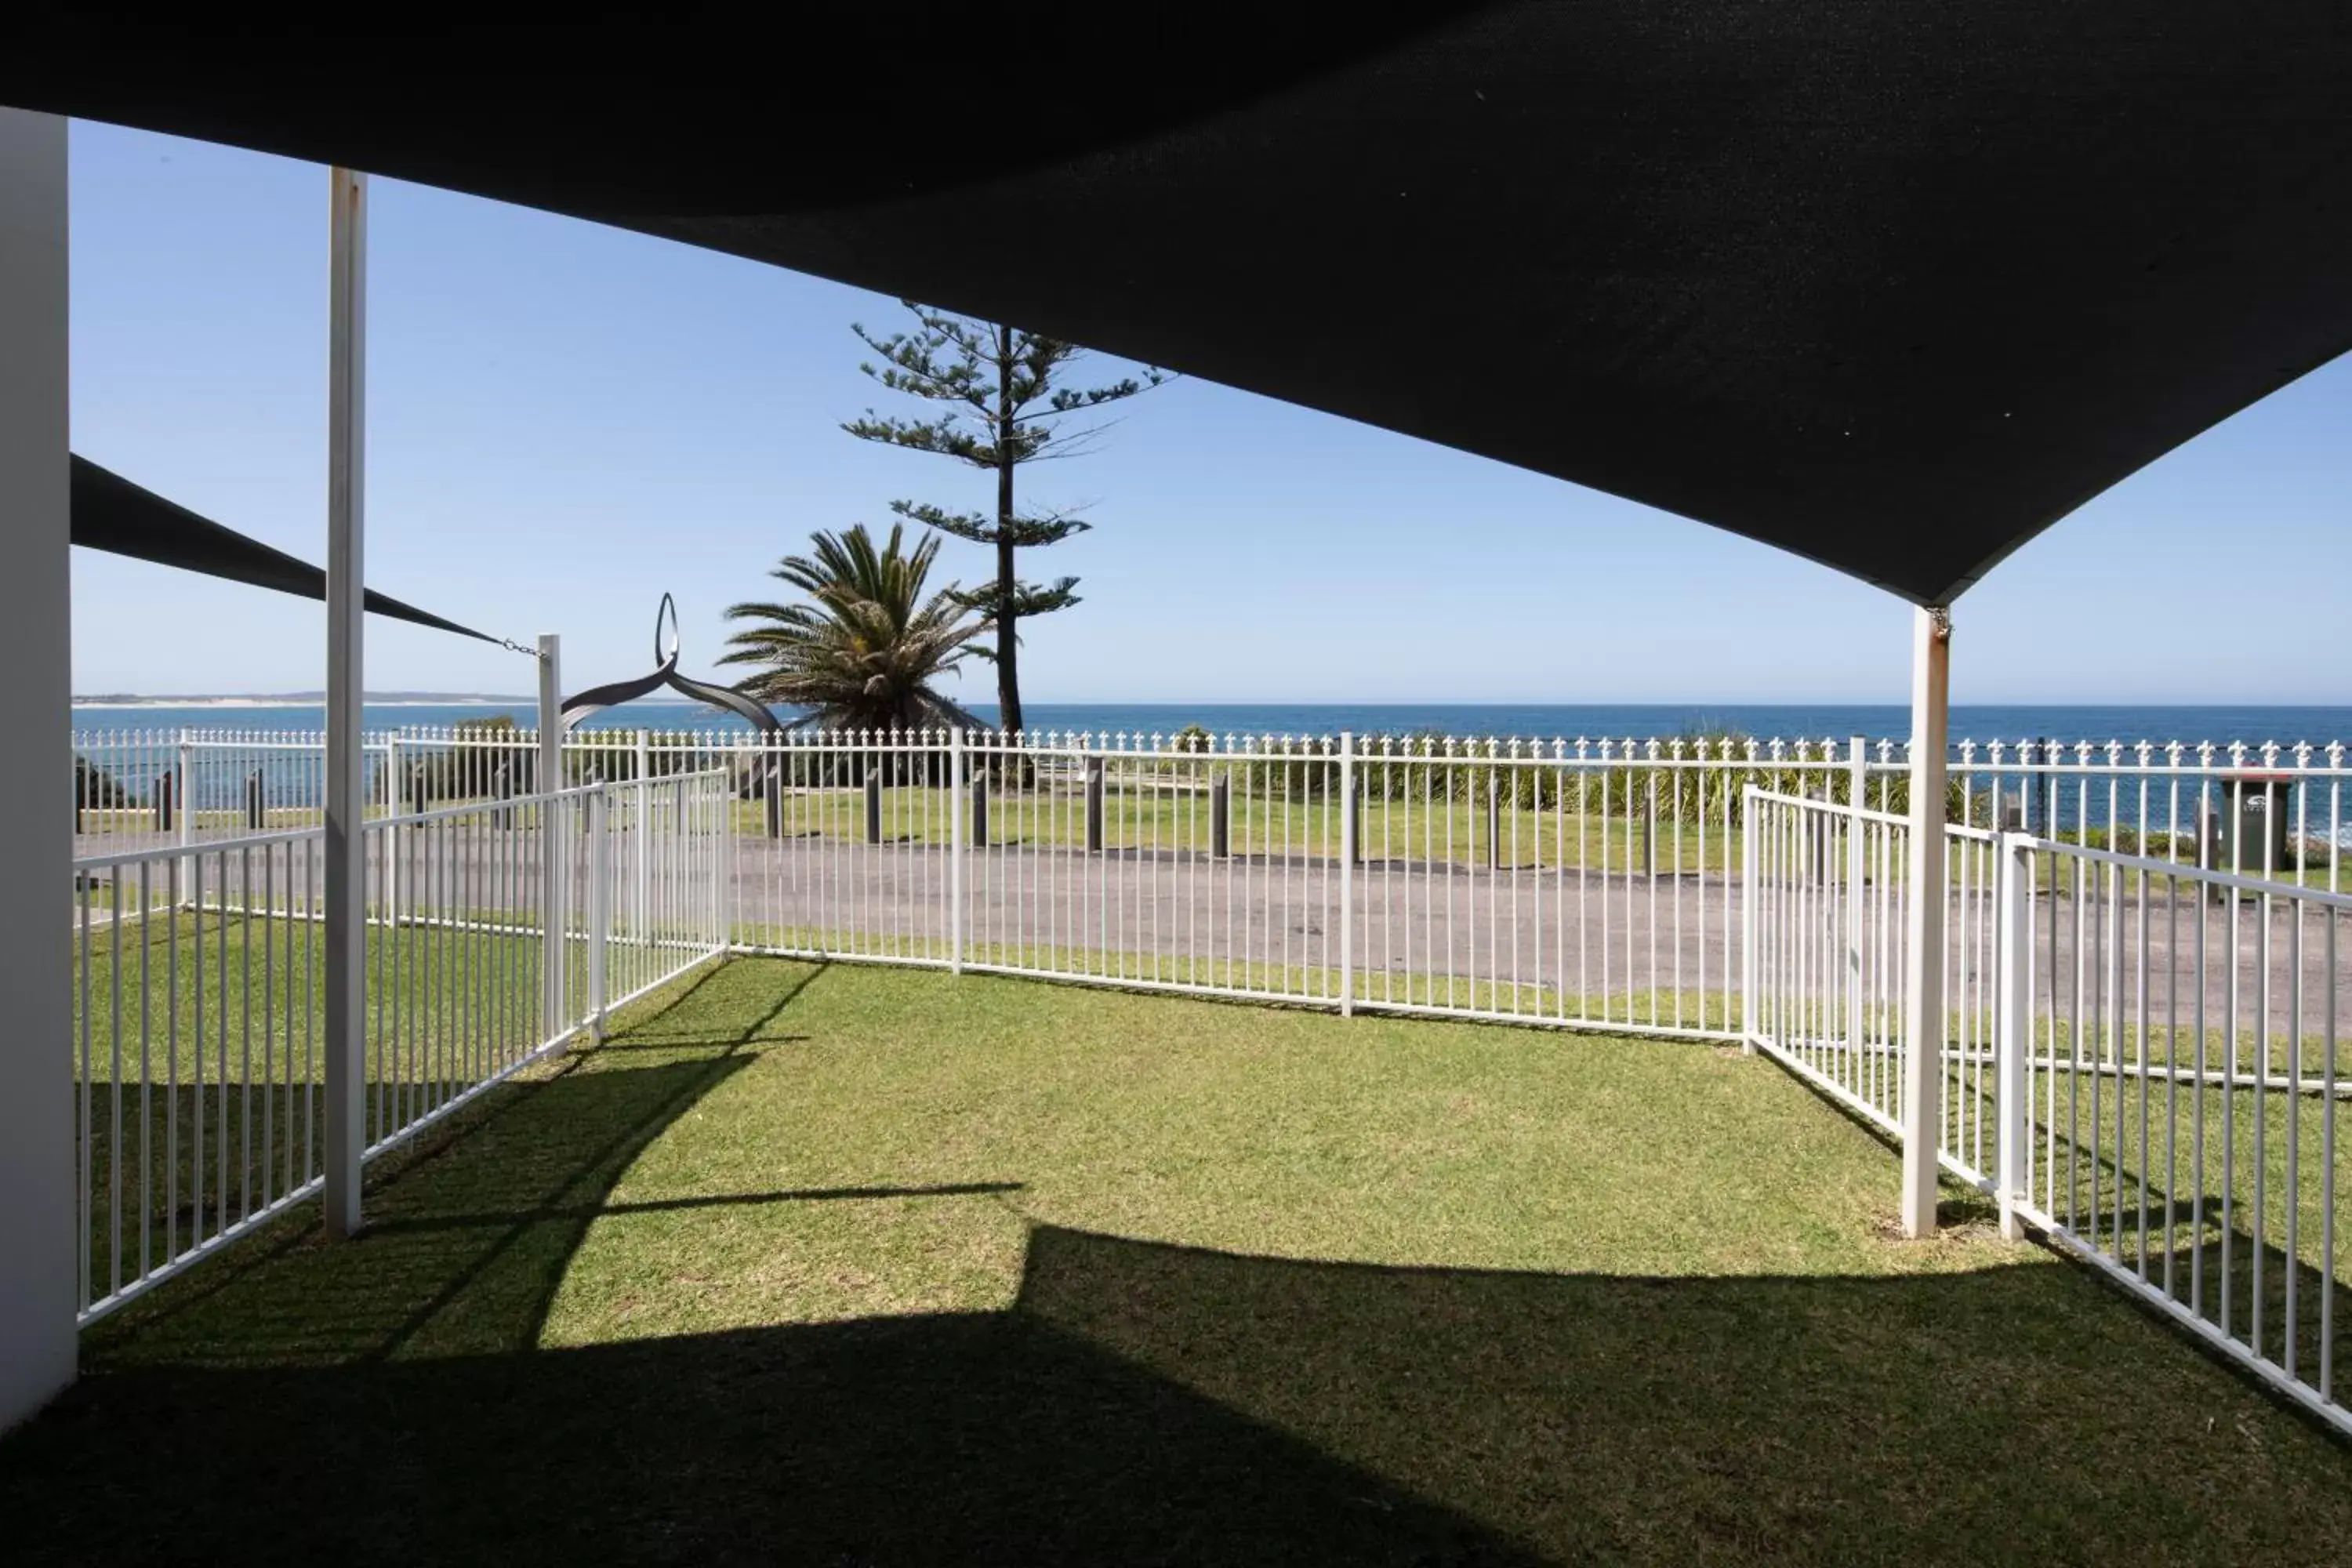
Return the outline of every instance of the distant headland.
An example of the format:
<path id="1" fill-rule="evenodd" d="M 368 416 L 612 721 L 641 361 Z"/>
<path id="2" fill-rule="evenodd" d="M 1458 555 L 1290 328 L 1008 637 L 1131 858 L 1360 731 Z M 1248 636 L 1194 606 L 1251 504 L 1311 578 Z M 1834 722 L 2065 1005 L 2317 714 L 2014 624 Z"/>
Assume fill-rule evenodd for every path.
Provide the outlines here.
<path id="1" fill-rule="evenodd" d="M 75 694 L 71 700 L 75 708 L 315 708 L 323 704 L 326 695 L 321 689 L 279 693 L 158 695 L 129 693 Z M 370 705 L 415 705 L 429 706 L 529 704 L 532 698 L 487 694 L 393 690 L 366 692 L 363 700 Z"/>

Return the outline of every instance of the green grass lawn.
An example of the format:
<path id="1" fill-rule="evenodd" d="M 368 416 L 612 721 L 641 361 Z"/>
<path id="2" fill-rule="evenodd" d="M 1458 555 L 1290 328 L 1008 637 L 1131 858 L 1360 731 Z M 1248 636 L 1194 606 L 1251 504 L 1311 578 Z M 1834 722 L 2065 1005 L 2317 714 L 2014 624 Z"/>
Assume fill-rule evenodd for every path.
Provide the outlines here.
<path id="1" fill-rule="evenodd" d="M 1631 821 L 1616 799 L 1601 810 L 1603 791 L 1596 784 L 1581 802 L 1575 793 L 1543 805 L 1515 805 L 1507 790 L 1498 797 L 1492 857 L 1485 798 L 1457 792 L 1364 801 L 1360 820 L 1362 858 L 1368 862 L 1591 872 L 1739 875 L 1744 849 L 1739 800 L 1733 795 L 1728 824 L 1719 796 L 1709 795 L 1703 820 L 1661 808 L 1654 819 L 1639 795 Z M 1206 787 L 1115 787 L 1106 793 L 1101 837 L 1107 851 L 1206 855 L 1214 847 L 1212 805 Z M 1226 848 L 1237 856 L 1286 855 L 1336 860 L 1342 844 L 1340 810 L 1328 799 L 1284 800 L 1234 793 Z M 1075 849 L 1088 844 L 1085 797 L 1076 786 L 995 793 L 990 809 L 990 842 L 998 846 Z M 778 823 L 790 837 L 858 844 L 868 833 L 862 789 L 798 790 L 785 798 Z M 887 844 L 945 846 L 951 838 L 950 793 L 935 786 L 895 785 L 883 791 L 880 836 Z M 2088 876 L 2099 897 L 2137 900 L 2146 873 L 2042 857 L 2036 858 L 2036 890 L 2083 897 Z M 1948 879 L 1984 895 L 1991 874 L 1986 848 L 1954 847 L 1948 858 Z M 2340 867 L 2277 868 L 2270 879 L 2320 891 L 2352 888 Z M 734 805 L 735 832 L 753 839 L 770 831 L 767 803 L 746 798 Z M 2149 883 L 2150 900 L 2196 900 L 2199 886 L 2189 879 L 2155 874 Z M 1874 839 L 1864 876 L 1874 883 L 1888 876 Z M 2194 868 L 2194 847 L 2184 837 L 2180 863 Z"/>
<path id="2" fill-rule="evenodd" d="M 295 1218 L 110 1319 L 84 1338 L 85 1381 L 0 1447 L 0 1531 L 13 1561 L 1053 1563 L 2315 1562 L 2352 1538 L 2352 1452 L 2047 1249 L 1998 1241 L 1975 1198 L 1949 1194 L 1946 1236 L 1923 1245 L 1891 1238 L 1895 1164 L 1885 1147 L 1766 1062 L 1702 1045 L 1274 1010 L 934 973 L 739 959 L 635 1008 L 613 1038 L 491 1097 L 375 1180 L 365 1237 L 334 1246 Z"/>

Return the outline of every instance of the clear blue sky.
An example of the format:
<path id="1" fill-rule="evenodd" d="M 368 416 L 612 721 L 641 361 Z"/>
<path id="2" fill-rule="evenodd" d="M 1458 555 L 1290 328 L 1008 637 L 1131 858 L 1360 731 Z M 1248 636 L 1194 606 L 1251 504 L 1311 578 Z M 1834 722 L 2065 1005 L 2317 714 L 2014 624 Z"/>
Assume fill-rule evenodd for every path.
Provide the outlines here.
<path id="1" fill-rule="evenodd" d="M 1908 609 L 1878 591 L 1750 542 L 1551 479 L 1195 380 L 1138 399 L 1098 457 L 1034 470 L 1040 501 L 1090 501 L 1097 530 L 1035 558 L 1034 574 L 1079 574 L 1086 600 L 1024 639 L 1024 694 L 1035 701 L 1902 701 Z M 859 374 L 850 321 L 895 327 L 896 302 L 820 280 L 608 229 L 415 186 L 377 181 L 372 219 L 368 541 L 370 585 L 518 640 L 560 631 L 570 687 L 642 672 L 659 593 L 678 596 L 690 671 L 710 667 L 730 601 L 765 595 L 764 571 L 818 529 L 883 521 L 894 495 L 982 506 L 987 481 L 940 459 L 871 447 L 839 432 L 840 420 L 895 401 Z M 2352 702 L 2352 360 L 2330 365 L 2140 473 L 2017 554 L 1958 605 L 1954 698 L 1963 702 Z M 72 132 L 74 433 L 76 448 L 184 503 L 317 563 L 323 548 L 326 176 L 318 167 L 87 123 Z M 78 550 L 74 564 L 76 689 L 178 693 L 311 689 L 322 684 L 323 613 L 317 605 Z M 522 692 L 529 671 L 515 655 L 372 618 L 369 688 Z M 986 574 L 983 549 L 950 540 L 943 559 L 966 581 Z M 965 679 L 967 698 L 993 696 L 984 665 Z"/>

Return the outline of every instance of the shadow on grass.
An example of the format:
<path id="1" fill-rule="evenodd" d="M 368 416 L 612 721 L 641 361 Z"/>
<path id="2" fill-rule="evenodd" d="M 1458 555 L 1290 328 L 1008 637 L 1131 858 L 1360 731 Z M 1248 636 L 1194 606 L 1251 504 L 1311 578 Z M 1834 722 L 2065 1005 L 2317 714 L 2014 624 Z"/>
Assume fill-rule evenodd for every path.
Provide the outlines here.
<path id="1" fill-rule="evenodd" d="M 257 1563 L 646 1562 L 1515 1564 L 1551 1561 L 2266 1561 L 2352 1537 L 2352 1467 L 2344 1452 L 2158 1331 L 2081 1271 L 2050 1263 L 1927 1276 L 1653 1279 L 1381 1267 L 1240 1256 L 1034 1226 L 1013 1310 L 770 1328 L 544 1351 L 537 1342 L 567 1262 L 631 1161 L 662 1129 L 774 1042 L 782 1005 L 732 1041 L 675 1018 L 677 1057 L 597 1061 L 527 1089 L 373 1194 L 374 1227 L 355 1244 L 281 1246 L 199 1289 L 166 1290 L 92 1338 L 93 1374 L 0 1448 L 0 1532 L 12 1563 L 173 1560 Z M 825 1190 L 696 1197 L 693 1205 L 818 1202 L 876 1193 Z M 1011 1181 L 898 1190 L 893 1197 L 1013 1191 Z"/>

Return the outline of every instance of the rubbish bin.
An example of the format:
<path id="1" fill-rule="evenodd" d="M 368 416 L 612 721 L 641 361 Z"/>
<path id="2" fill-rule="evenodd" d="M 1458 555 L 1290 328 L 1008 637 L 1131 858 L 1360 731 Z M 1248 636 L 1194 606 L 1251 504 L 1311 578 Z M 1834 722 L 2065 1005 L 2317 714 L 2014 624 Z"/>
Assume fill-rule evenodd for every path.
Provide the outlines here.
<path id="1" fill-rule="evenodd" d="M 2293 773 L 2247 771 L 2221 775 L 2221 807 L 2205 811 L 2203 864 L 2209 868 L 2249 876 L 2278 875 L 2291 868 L 2289 829 Z"/>

